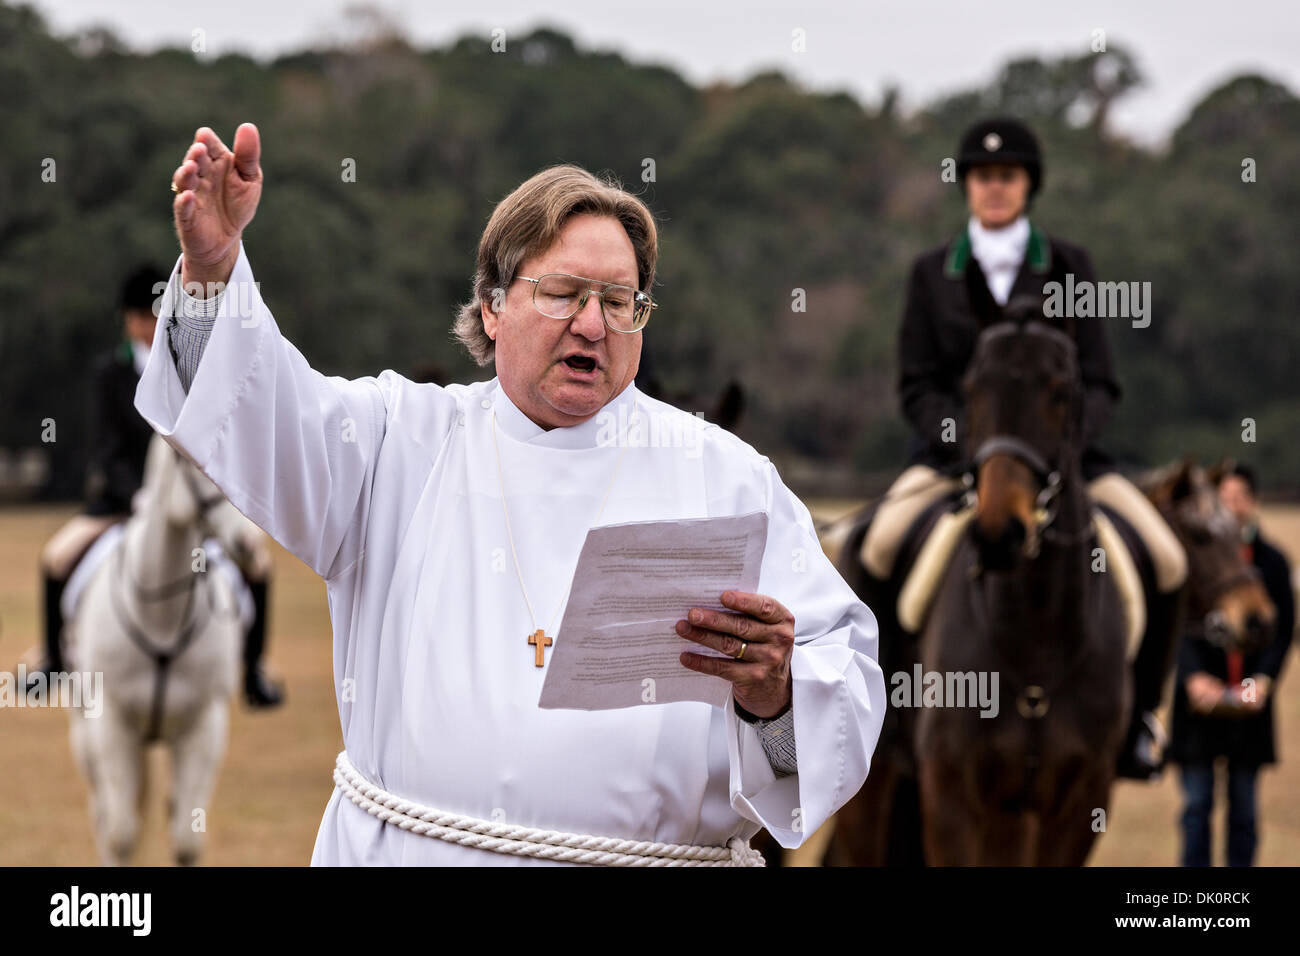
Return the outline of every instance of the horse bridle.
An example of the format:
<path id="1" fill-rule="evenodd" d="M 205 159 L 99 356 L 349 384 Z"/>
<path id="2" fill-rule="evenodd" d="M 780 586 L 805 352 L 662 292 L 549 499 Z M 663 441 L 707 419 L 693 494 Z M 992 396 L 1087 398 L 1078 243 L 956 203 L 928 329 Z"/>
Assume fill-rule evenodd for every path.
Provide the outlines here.
<path id="1" fill-rule="evenodd" d="M 160 735 L 166 684 L 171 664 L 187 650 L 197 635 L 199 619 L 195 598 L 199 575 L 192 571 L 185 577 L 158 588 L 147 589 L 131 578 L 125 558 L 125 539 L 118 563 L 119 572 L 145 604 L 163 600 L 184 592 L 189 592 L 176 638 L 171 647 L 163 648 L 151 640 L 136 624 L 121 604 L 120 589 L 110 587 L 110 606 L 129 637 L 139 650 L 152 660 L 156 667 L 149 722 L 145 735 L 146 742 L 157 741 Z M 206 498 L 201 494 L 191 472 L 181 467 L 181 473 L 196 502 L 199 515 L 205 518 L 211 509 L 225 501 L 225 496 L 219 493 Z"/>
<path id="2" fill-rule="evenodd" d="M 1223 595 L 1234 588 L 1262 580 L 1260 570 L 1243 562 L 1243 566 L 1221 575 L 1204 589 L 1204 600 L 1197 600 L 1197 608 L 1189 608 L 1189 622 L 1185 629 L 1189 636 L 1199 637 L 1216 647 L 1227 649 L 1233 645 L 1233 633 L 1227 622 L 1226 615 L 1215 606 Z M 1204 609 L 1204 614 L 1193 618 L 1192 612 Z"/>
<path id="3" fill-rule="evenodd" d="M 1060 461 L 1052 462 L 1037 449 L 1020 437 L 1006 434 L 996 434 L 987 438 L 979 445 L 963 478 L 969 494 L 974 494 L 979 469 L 989 458 L 999 455 L 1009 456 L 1028 468 L 1040 486 L 1035 502 L 1035 527 L 1029 541 L 1028 558 L 1037 557 L 1039 538 L 1064 546 L 1077 544 L 1088 539 L 1094 532 L 1091 522 L 1077 532 L 1065 533 L 1053 528 L 1058 512 L 1056 505 L 1062 485 Z M 991 338 L 1007 334 L 1020 333 L 1048 338 L 1065 347 L 1073 360 L 1077 354 L 1077 346 L 1072 338 L 1060 330 L 1034 320 L 1022 322 L 1000 323 L 985 330 L 980 337 Z M 1073 408 L 1069 420 L 1075 419 Z"/>
<path id="4" fill-rule="evenodd" d="M 110 606 L 130 639 L 144 655 L 152 660 L 156 667 L 149 722 L 145 735 L 146 742 L 157 741 L 160 736 L 165 689 L 170 666 L 192 643 L 198 632 L 199 617 L 195 599 L 197 587 L 197 574 L 191 574 L 192 582 L 190 586 L 181 625 L 173 646 L 164 648 L 153 642 L 135 623 L 121 604 L 121 594 L 118 588 L 110 589 Z M 125 568 L 126 560 L 119 560 L 119 568 Z"/>
<path id="5" fill-rule="evenodd" d="M 182 468 L 181 473 L 197 503 L 199 514 L 205 517 L 212 508 L 226 501 L 226 497 L 219 490 L 209 497 L 205 498 L 198 489 L 196 481 L 192 473 L 189 469 Z"/>
<path id="6" fill-rule="evenodd" d="M 189 575 L 155 588 L 147 588 L 134 580 L 127 574 L 128 581 L 142 600 L 148 603 L 163 600 L 184 592 L 187 588 L 192 587 L 195 581 L 195 576 L 192 571 Z M 192 474 L 186 469 L 181 468 L 181 474 L 196 502 L 199 515 L 205 519 L 211 510 L 226 500 L 220 492 L 206 498 L 202 495 Z"/>

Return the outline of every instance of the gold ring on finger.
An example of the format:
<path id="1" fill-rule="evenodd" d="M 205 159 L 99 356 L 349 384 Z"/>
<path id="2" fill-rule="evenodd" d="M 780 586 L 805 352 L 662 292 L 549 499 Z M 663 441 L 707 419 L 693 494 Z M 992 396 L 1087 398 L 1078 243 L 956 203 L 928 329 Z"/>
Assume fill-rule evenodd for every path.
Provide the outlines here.
<path id="1" fill-rule="evenodd" d="M 747 642 L 742 641 L 742 645 L 740 651 L 735 657 L 736 660 L 742 660 L 744 656 L 747 649 Z"/>
<path id="2" fill-rule="evenodd" d="M 174 193 L 179 193 L 180 190 L 176 183 L 173 180 L 171 183 L 171 191 Z"/>

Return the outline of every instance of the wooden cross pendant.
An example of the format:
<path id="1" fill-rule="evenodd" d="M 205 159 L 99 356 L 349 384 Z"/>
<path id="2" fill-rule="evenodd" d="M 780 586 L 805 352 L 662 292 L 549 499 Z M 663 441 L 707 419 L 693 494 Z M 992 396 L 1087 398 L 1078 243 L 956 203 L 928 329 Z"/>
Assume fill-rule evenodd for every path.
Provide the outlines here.
<path id="1" fill-rule="evenodd" d="M 549 646 L 553 643 L 552 638 L 546 635 L 543 629 L 539 629 L 528 636 L 528 644 L 536 646 L 535 661 L 535 666 L 540 668 L 544 666 L 545 662 L 545 647 Z"/>

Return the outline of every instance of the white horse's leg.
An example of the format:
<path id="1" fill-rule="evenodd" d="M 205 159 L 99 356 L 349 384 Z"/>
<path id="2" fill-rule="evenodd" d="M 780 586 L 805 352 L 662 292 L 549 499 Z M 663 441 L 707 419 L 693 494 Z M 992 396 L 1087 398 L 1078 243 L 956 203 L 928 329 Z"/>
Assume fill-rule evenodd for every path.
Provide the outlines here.
<path id="1" fill-rule="evenodd" d="M 217 774 L 225 749 L 228 731 L 228 704 L 225 696 L 213 699 L 190 728 L 172 741 L 172 753 L 174 790 L 171 805 L 171 831 L 173 856 L 179 866 L 195 865 L 202 848 L 211 798 Z"/>
<path id="2" fill-rule="evenodd" d="M 101 851 L 106 865 L 127 865 L 136 848 L 140 829 L 140 806 L 143 796 L 145 749 L 137 733 L 126 725 L 114 708 L 106 706 L 98 718 L 84 718 L 85 745 L 93 756 L 88 760 L 95 782 L 97 811 L 102 821 Z"/>
<path id="3" fill-rule="evenodd" d="M 95 773 L 94 758 L 89 738 L 90 734 L 88 726 L 89 718 L 85 717 L 80 710 L 73 710 L 70 716 L 69 732 L 70 742 L 75 764 L 87 785 L 89 810 L 96 844 L 101 860 L 108 860 L 103 803 L 100 793 L 101 787 Z"/>

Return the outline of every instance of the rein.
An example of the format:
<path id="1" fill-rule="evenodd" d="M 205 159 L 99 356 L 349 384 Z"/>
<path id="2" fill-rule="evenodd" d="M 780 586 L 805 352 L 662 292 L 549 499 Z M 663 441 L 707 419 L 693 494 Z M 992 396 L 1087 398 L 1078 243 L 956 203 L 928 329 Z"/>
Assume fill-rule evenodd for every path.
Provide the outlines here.
<path id="1" fill-rule="evenodd" d="M 122 603 L 120 589 L 110 588 L 111 601 L 110 605 L 123 628 L 136 647 L 155 663 L 155 674 L 149 721 L 144 742 L 153 742 L 160 739 L 161 725 L 167 678 L 172 664 L 192 643 L 198 632 L 199 618 L 195 604 L 195 595 L 197 591 L 197 575 L 193 573 L 180 629 L 172 647 L 164 648 L 150 640 L 130 617 Z M 117 562 L 120 576 L 130 581 L 125 571 L 125 539 Z"/>

